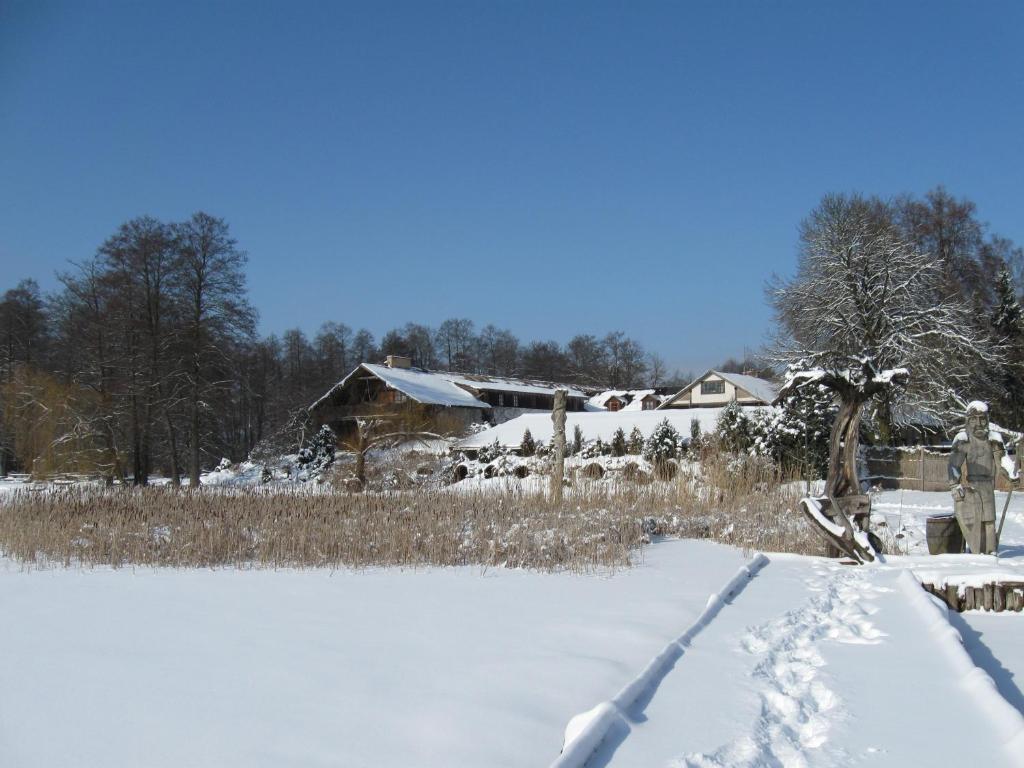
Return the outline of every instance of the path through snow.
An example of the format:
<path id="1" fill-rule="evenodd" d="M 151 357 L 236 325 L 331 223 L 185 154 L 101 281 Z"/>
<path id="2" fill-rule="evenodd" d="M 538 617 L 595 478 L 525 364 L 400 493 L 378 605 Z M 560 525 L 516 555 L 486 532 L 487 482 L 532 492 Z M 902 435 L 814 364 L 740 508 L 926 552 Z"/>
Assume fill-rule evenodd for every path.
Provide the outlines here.
<path id="1" fill-rule="evenodd" d="M 612 732 L 586 766 L 667 766 L 683 768 L 846 766 L 961 765 L 983 758 L 987 765 L 1013 764 L 977 701 L 965 694 L 936 637 L 896 584 L 901 569 L 884 567 L 850 568 L 828 561 L 777 556 L 742 593 L 686 650 L 672 671 L 638 708 L 630 712 L 629 728 Z"/>

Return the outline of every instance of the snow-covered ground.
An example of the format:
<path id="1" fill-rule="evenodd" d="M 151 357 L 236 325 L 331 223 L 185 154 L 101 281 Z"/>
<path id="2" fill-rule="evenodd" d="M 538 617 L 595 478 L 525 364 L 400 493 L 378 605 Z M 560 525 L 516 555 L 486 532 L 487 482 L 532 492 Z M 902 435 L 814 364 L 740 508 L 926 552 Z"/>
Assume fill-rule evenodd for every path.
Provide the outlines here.
<path id="1" fill-rule="evenodd" d="M 923 517 L 952 507 L 947 493 L 894 492 L 876 496 L 874 506 L 910 553 L 858 568 L 819 558 L 774 555 L 751 579 L 736 570 L 753 562 L 741 552 L 705 542 L 664 541 L 647 548 L 638 567 L 614 573 L 579 575 L 467 568 L 351 571 L 126 570 L 21 570 L 15 563 L 0 563 L 0 766 L 534 766 L 558 761 L 566 726 L 575 738 L 600 735 L 594 752 L 570 740 L 563 765 L 586 752 L 589 766 L 793 766 L 1023 764 L 1024 614 L 964 614 L 947 620 L 905 574 L 963 578 L 981 573 L 1024 575 L 1024 500 L 1013 497 L 1000 556 L 928 556 L 923 548 Z"/>

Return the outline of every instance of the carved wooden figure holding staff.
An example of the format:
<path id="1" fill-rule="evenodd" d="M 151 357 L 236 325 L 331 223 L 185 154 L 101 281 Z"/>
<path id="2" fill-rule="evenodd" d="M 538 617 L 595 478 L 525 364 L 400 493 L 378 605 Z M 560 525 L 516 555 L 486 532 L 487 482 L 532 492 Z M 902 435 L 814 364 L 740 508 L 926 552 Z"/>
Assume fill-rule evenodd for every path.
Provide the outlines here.
<path id="1" fill-rule="evenodd" d="M 971 553 L 995 553 L 998 541 L 995 526 L 996 517 L 994 488 L 997 469 L 1002 471 L 1017 488 L 1020 482 L 1019 472 L 1004 461 L 1005 452 L 1002 436 L 990 429 L 987 403 L 973 401 L 967 407 L 965 428 L 958 433 L 953 441 L 948 467 L 951 492 L 953 496 L 955 515 Z"/>

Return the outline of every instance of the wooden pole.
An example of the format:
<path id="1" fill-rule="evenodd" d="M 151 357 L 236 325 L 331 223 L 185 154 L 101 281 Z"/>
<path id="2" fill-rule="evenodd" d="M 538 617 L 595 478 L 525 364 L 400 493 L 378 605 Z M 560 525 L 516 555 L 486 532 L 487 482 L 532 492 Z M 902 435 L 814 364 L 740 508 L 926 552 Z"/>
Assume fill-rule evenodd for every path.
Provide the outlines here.
<path id="1" fill-rule="evenodd" d="M 567 401 L 567 390 L 557 389 L 554 395 L 554 403 L 552 412 L 553 432 L 552 444 L 554 457 L 550 485 L 550 494 L 552 501 L 558 502 L 562 501 L 562 488 L 564 473 L 564 461 L 566 446 L 565 429 Z"/>

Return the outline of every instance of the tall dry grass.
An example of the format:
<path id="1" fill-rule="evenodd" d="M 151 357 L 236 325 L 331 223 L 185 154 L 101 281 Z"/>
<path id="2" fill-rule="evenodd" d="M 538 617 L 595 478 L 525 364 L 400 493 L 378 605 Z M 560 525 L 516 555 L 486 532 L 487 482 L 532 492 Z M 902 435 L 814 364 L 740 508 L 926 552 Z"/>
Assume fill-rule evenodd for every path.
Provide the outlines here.
<path id="1" fill-rule="evenodd" d="M 680 472 L 675 481 L 649 483 L 577 481 L 558 505 L 541 493 L 511 481 L 498 488 L 467 490 L 457 487 L 374 494 L 325 493 L 321 490 L 233 490 L 111 489 L 81 486 L 41 492 L 12 492 L 0 505 L 0 552 L 25 564 L 48 565 L 306 567 L 475 565 L 582 571 L 631 565 L 643 545 L 659 534 L 710 539 L 751 549 L 816 553 L 820 549 L 796 511 L 798 492 L 789 490 L 771 468 L 753 461 L 709 458 L 696 470 Z"/>

